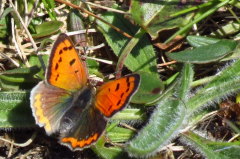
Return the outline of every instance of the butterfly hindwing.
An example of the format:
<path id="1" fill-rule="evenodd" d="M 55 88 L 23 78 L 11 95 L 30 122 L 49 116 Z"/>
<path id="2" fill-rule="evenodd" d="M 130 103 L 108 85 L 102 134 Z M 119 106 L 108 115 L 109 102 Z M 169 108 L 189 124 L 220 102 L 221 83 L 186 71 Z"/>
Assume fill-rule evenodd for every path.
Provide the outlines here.
<path id="1" fill-rule="evenodd" d="M 47 69 L 46 79 L 48 83 L 54 86 L 65 89 L 71 91 L 77 90 L 86 85 L 87 81 L 87 72 L 86 67 L 82 60 L 80 59 L 74 46 L 70 38 L 65 34 L 60 34 L 53 46 L 50 57 L 49 61 L 49 65 Z"/>
<path id="2" fill-rule="evenodd" d="M 136 91 L 139 85 L 140 80 L 140 76 L 137 74 L 134 74 L 126 76 L 115 80 L 113 80 L 104 84 L 98 88 L 95 101 L 95 105 L 98 110 L 107 117 L 111 117 L 112 116 L 118 111 L 124 108 L 128 103 L 130 99 Z"/>
<path id="3" fill-rule="evenodd" d="M 72 99 L 71 98 L 70 94 L 66 90 L 52 86 L 48 84 L 44 81 L 42 81 L 36 86 L 34 88 L 31 92 L 30 98 L 31 108 L 37 124 L 42 127 L 43 125 L 45 129 L 47 134 L 49 135 L 53 133 L 58 131 L 59 129 L 60 120 L 65 113 L 65 112 L 70 104 Z"/>
<path id="4" fill-rule="evenodd" d="M 93 98 L 93 89 L 88 87 L 85 87 L 76 95 L 70 107 L 61 120 L 60 125 L 60 143 L 69 147 L 70 149 L 75 150 L 80 150 L 91 145 L 96 142 L 103 132 L 106 127 L 107 122 L 103 115 L 93 106 L 94 103 L 92 102 Z"/>

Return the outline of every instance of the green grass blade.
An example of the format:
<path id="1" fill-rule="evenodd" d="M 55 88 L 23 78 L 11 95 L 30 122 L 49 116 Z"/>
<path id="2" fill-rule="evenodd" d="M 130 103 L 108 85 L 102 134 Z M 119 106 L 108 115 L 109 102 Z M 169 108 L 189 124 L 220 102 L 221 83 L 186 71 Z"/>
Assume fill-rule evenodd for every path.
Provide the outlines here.
<path id="1" fill-rule="evenodd" d="M 240 152 L 239 154 L 240 148 L 240 143 L 239 141 L 235 142 L 225 142 L 211 141 L 204 138 L 190 131 L 188 133 L 184 134 L 183 133 L 182 141 L 188 145 L 192 146 L 190 147 L 195 147 L 197 151 L 201 152 L 204 157 L 211 159 L 235 159 L 240 158 Z"/>

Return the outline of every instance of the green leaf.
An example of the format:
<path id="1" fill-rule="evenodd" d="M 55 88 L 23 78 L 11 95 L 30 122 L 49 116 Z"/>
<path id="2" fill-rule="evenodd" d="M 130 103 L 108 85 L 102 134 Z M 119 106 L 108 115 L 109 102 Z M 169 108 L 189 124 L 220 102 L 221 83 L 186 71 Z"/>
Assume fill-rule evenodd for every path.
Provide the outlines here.
<path id="1" fill-rule="evenodd" d="M 96 60 L 88 59 L 85 61 L 87 62 L 87 66 L 89 73 L 89 74 L 93 74 L 98 76 L 99 77 L 103 77 L 103 75 L 99 72 L 98 68 L 99 70 L 99 64 Z"/>
<path id="2" fill-rule="evenodd" d="M 39 25 L 35 26 L 35 28 L 36 34 L 32 34 L 32 37 L 35 38 L 40 38 L 51 35 L 59 31 L 62 26 L 63 26 L 63 22 L 59 21 L 48 21 L 50 22 L 45 22 Z"/>
<path id="3" fill-rule="evenodd" d="M 194 47 L 199 47 L 211 44 L 214 44 L 220 41 L 221 39 L 212 38 L 208 37 L 198 36 L 187 36 L 187 40 L 190 45 Z"/>
<path id="4" fill-rule="evenodd" d="M 124 109 L 123 110 L 119 112 L 110 119 L 113 120 L 132 120 L 130 121 L 137 120 L 142 120 L 146 117 L 145 116 L 141 110 L 140 109 L 126 108 Z"/>
<path id="5" fill-rule="evenodd" d="M 137 92 L 133 97 L 131 100 L 131 102 L 141 104 L 146 103 L 151 103 L 157 99 L 158 99 L 162 92 L 163 92 L 164 88 L 164 86 L 162 82 L 160 81 L 158 76 L 155 76 L 150 73 L 146 72 L 145 72 L 140 71 L 136 73 L 139 73 L 141 77 L 141 83 L 139 88 Z M 150 81 L 152 82 L 149 82 Z"/>
<path id="6" fill-rule="evenodd" d="M 194 147 L 203 154 L 206 158 L 213 159 L 219 159 L 217 158 L 226 159 L 235 159 L 240 158 L 240 152 L 239 154 L 240 148 L 240 143 L 239 141 L 233 142 L 223 142 L 211 141 L 204 138 L 190 131 L 184 134 L 183 135 L 183 139 L 182 139 L 187 145 L 191 145 L 191 147 Z"/>
<path id="7" fill-rule="evenodd" d="M 116 126 L 109 131 L 107 131 L 107 135 L 111 141 L 112 142 L 116 143 L 117 142 L 125 142 L 129 140 L 131 138 L 132 138 L 135 133 L 133 130 L 128 129 Z"/>
<path id="8" fill-rule="evenodd" d="M 18 68 L 11 70 L 6 71 L 1 73 L 0 76 L 0 83 L 1 89 L 6 90 L 10 90 L 15 89 L 13 90 L 24 89 L 29 89 L 33 87 L 33 85 L 38 81 L 33 76 L 41 70 L 37 67 L 35 66 L 32 67 L 28 68 Z"/>
<path id="9" fill-rule="evenodd" d="M 155 39 L 158 37 L 158 33 L 162 30 L 166 29 L 170 29 L 178 27 L 188 22 L 186 16 L 182 16 L 174 17 L 170 15 L 185 8 L 189 7 L 189 5 L 187 4 L 183 6 L 179 6 L 179 1 L 177 0 L 153 1 L 152 2 L 137 0 L 132 0 L 130 11 L 132 17 L 135 21 L 136 22 L 145 29 L 145 31 L 149 33 L 152 38 Z"/>
<path id="10" fill-rule="evenodd" d="M 155 53 L 150 41 L 146 35 L 141 34 L 141 37 L 134 37 L 134 40 L 137 40 L 137 42 L 130 43 L 132 41 L 117 32 L 111 28 L 107 25 L 97 20 L 99 30 L 102 32 L 107 42 L 117 56 L 121 55 L 126 46 L 129 46 L 127 50 L 125 51 L 129 51 L 126 59 L 124 63 L 126 67 L 132 71 L 140 74 L 145 82 L 145 75 L 148 74 L 148 79 L 155 79 L 149 90 L 148 86 L 150 85 L 142 81 L 139 90 L 145 94 L 143 98 L 137 98 L 140 97 L 140 93 L 136 93 L 133 99 L 134 102 L 142 103 L 146 103 L 151 102 L 155 97 L 155 99 L 159 97 L 159 93 L 153 97 L 145 98 L 147 93 L 152 95 L 153 93 L 147 91 L 153 91 L 153 87 L 161 91 L 158 92 L 160 93 L 163 88 L 163 84 L 159 77 L 156 66 L 157 65 Z M 138 28 L 132 25 L 127 21 L 121 15 L 113 13 L 107 13 L 103 15 L 104 19 L 113 25 L 130 34 L 135 34 Z"/>
<path id="11" fill-rule="evenodd" d="M 207 37 L 199 36 L 187 36 L 187 40 L 190 45 L 194 47 L 198 47 L 207 45 L 212 44 L 214 44 L 222 40 L 220 39 Z M 226 61 L 228 60 L 239 59 L 240 57 L 240 45 L 237 45 L 236 49 L 233 50 L 233 53 L 228 56 L 227 56 L 220 60 L 222 61 Z"/>
<path id="12" fill-rule="evenodd" d="M 43 70 L 42 65 L 40 62 L 40 58 L 42 60 L 45 66 L 47 66 L 48 61 L 49 57 L 49 55 L 31 55 L 29 59 L 29 62 L 31 66 L 35 66 L 41 69 L 40 70 L 37 74 L 34 74 L 41 79 L 44 79 L 45 74 L 45 70 Z"/>
<path id="13" fill-rule="evenodd" d="M 54 10 L 54 9 L 56 6 L 55 5 L 55 1 L 53 0 L 42 0 L 43 3 L 45 8 L 47 11 L 51 19 L 52 20 L 56 20 L 56 14 Z"/>
<path id="14" fill-rule="evenodd" d="M 167 53 L 167 56 L 170 58 L 179 62 L 183 62 L 196 63 L 200 64 L 201 63 L 207 63 L 215 61 L 220 59 L 231 53 L 237 47 L 237 43 L 236 41 L 228 40 L 221 40 L 217 42 L 216 43 L 203 46 L 196 48 L 192 50 L 187 50 L 176 53 Z"/>
<path id="15" fill-rule="evenodd" d="M 35 125 L 35 121 L 34 121 L 30 107 L 29 98 L 29 92 L 23 91 L 15 91 L 11 92 L 0 92 L 0 106 L 1 104 L 0 111 L 0 127 L 3 128 L 17 128 L 34 127 Z"/>
<path id="16" fill-rule="evenodd" d="M 187 100 L 187 96 L 189 89 L 193 76 L 193 71 L 190 64 L 186 64 L 184 67 L 180 77 L 177 82 L 177 85 L 170 90 L 166 91 L 168 93 L 163 93 L 163 95 L 155 110 L 151 116 L 146 126 L 138 132 L 138 135 L 134 139 L 130 141 L 128 146 L 126 148 L 127 152 L 132 156 L 136 156 L 141 157 L 152 155 L 172 140 L 179 132 L 179 131 L 183 126 L 185 120 L 186 114 L 186 110 L 185 101 Z M 174 94 L 178 95 L 177 97 L 173 97 L 170 95 Z"/>
<path id="17" fill-rule="evenodd" d="M 231 2 L 233 2 L 232 6 L 233 5 L 238 8 L 240 8 L 240 2 L 236 0 Z"/>
<path id="18" fill-rule="evenodd" d="M 13 11 L 14 11 L 14 9 L 9 7 L 10 8 L 6 8 L 0 16 L 0 19 L 4 18 L 10 13 Z"/>
<path id="19" fill-rule="evenodd" d="M 92 150 L 99 156 L 104 159 L 127 159 L 129 158 L 126 153 L 125 154 L 121 148 L 116 146 L 106 147 L 104 146 L 105 142 L 104 137 L 101 137 L 94 146 L 91 147 Z"/>
<path id="20" fill-rule="evenodd" d="M 1 16 L 0 21 L 0 40 L 5 42 L 8 41 L 8 38 L 10 31 L 11 33 L 10 28 L 10 16 L 5 16 L 7 15 L 13 10 L 12 8 L 9 8 L 5 9 Z"/>
<path id="21" fill-rule="evenodd" d="M 240 90 L 240 60 L 237 60 L 237 61 L 233 63 L 226 68 L 220 73 L 209 83 L 202 88 L 197 91 L 196 95 L 191 98 L 190 99 L 187 104 L 189 108 L 189 114 L 191 115 L 192 113 L 197 111 L 202 107 L 207 104 L 220 99 L 221 98 L 239 90 Z"/>

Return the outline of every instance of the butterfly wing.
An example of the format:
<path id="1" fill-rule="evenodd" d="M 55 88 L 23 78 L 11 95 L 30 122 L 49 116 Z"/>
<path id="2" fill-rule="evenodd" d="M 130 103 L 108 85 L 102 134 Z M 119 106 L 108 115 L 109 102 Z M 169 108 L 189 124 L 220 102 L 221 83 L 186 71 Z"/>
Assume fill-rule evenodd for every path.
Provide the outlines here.
<path id="1" fill-rule="evenodd" d="M 107 117 L 111 117 L 112 116 L 118 111 L 124 108 L 128 103 L 130 99 L 136 91 L 139 85 L 140 80 L 140 76 L 137 74 L 133 74 L 121 78 L 119 79 L 108 82 L 102 85 L 97 91 L 95 102 L 96 107 L 101 113 Z"/>
<path id="2" fill-rule="evenodd" d="M 103 115 L 99 112 L 99 110 L 94 107 L 92 101 L 93 97 L 92 88 L 85 87 L 83 90 L 81 90 L 77 96 L 76 95 L 74 101 L 71 106 L 71 107 L 65 114 L 61 120 L 60 127 L 60 143 L 69 147 L 70 149 L 75 150 L 80 150 L 89 146 L 96 142 L 103 132 L 106 126 L 107 122 Z"/>
<path id="3" fill-rule="evenodd" d="M 41 127 L 45 126 L 44 127 L 45 129 L 47 134 L 49 135 L 59 130 L 60 122 L 60 120 L 65 113 L 66 109 L 67 111 L 67 106 L 69 106 L 70 105 L 72 100 L 70 94 L 66 90 L 52 86 L 47 83 L 43 81 L 36 86 L 35 86 L 31 92 L 30 99 L 31 106 L 33 114 L 35 118 L 36 123 Z"/>
<path id="4" fill-rule="evenodd" d="M 47 69 L 46 78 L 47 82 L 52 85 L 66 90 L 72 91 L 77 90 L 87 84 L 87 72 L 86 67 L 82 60 L 80 59 L 74 46 L 72 42 L 69 37 L 65 34 L 61 33 L 63 34 L 60 34 L 55 43 L 52 49 L 49 61 L 49 65 Z"/>

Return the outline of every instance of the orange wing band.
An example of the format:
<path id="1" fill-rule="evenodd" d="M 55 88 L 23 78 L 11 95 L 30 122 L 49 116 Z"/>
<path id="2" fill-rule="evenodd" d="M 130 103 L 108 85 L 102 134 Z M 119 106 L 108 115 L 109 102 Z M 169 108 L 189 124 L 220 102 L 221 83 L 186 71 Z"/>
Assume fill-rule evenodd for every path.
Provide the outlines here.
<path id="1" fill-rule="evenodd" d="M 90 145 L 96 141 L 98 139 L 99 135 L 96 133 L 94 134 L 88 138 L 87 139 L 79 140 L 75 138 L 71 137 L 66 137 L 61 139 L 63 140 L 60 140 L 64 143 L 70 143 L 72 148 L 74 149 L 77 148 L 82 148 Z"/>
<path id="2" fill-rule="evenodd" d="M 47 117 L 45 117 L 43 110 L 41 106 L 42 106 L 41 98 L 42 98 L 41 94 L 39 93 L 40 94 L 36 94 L 36 96 L 34 98 L 34 104 L 33 104 L 35 107 L 35 111 L 36 111 L 35 113 L 38 120 L 38 123 L 42 125 L 44 125 L 44 127 L 47 133 L 51 132 L 52 130 L 50 122 Z"/>

